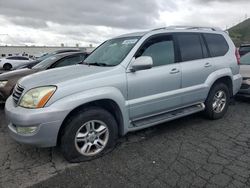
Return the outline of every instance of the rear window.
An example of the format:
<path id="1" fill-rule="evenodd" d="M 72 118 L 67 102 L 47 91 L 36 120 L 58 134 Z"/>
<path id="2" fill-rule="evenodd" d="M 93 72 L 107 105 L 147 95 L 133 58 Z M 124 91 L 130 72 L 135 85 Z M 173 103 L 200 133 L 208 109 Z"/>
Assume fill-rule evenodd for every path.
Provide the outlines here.
<path id="1" fill-rule="evenodd" d="M 229 48 L 229 47 L 225 39 L 222 35 L 218 34 L 203 34 L 208 46 L 208 48 L 212 57 L 216 57 L 223 56 L 228 52 Z"/>
<path id="2" fill-rule="evenodd" d="M 198 59 L 202 59 L 203 57 L 203 52 L 201 43 L 200 34 L 178 34 L 177 37 L 178 37 L 178 41 L 181 54 L 182 61 L 189 61 Z"/>
<path id="3" fill-rule="evenodd" d="M 250 46 L 241 46 L 240 49 L 240 51 L 249 52 L 250 50 Z"/>

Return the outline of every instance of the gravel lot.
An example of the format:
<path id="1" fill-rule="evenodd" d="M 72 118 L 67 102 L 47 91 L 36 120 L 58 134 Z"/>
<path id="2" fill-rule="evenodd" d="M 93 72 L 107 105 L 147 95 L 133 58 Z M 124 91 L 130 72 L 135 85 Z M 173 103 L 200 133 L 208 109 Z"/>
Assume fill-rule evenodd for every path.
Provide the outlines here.
<path id="1" fill-rule="evenodd" d="M 156 126 L 152 128 L 130 134 L 125 137 L 121 138 L 117 147 L 114 151 L 102 158 L 92 161 L 79 164 L 70 164 L 65 161 L 60 154 L 59 149 L 39 149 L 28 146 L 21 145 L 11 140 L 8 135 L 3 110 L 0 110 L 0 187 L 24 187 L 28 186 L 41 187 L 158 187 L 238 187 L 250 187 L 250 102 L 244 101 L 237 101 L 236 105 L 232 105 L 224 119 L 213 121 L 206 120 L 200 114 L 187 117 L 174 121 Z"/>

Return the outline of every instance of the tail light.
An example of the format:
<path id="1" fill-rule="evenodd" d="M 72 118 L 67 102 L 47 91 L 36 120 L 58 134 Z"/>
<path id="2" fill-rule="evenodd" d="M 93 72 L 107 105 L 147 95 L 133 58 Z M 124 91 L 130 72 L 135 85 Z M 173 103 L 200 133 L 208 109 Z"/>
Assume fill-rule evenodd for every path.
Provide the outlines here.
<path id="1" fill-rule="evenodd" d="M 237 64 L 240 65 L 240 58 L 239 49 L 237 48 L 236 47 L 235 54 L 237 60 Z"/>

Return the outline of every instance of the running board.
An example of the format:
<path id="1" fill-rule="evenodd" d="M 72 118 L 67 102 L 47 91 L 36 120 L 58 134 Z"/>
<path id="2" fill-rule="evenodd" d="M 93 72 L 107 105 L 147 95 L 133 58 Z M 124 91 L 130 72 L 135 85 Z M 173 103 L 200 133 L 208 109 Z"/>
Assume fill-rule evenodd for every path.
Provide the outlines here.
<path id="1" fill-rule="evenodd" d="M 133 131 L 148 127 L 158 124 L 173 120 L 182 117 L 195 113 L 202 111 L 206 108 L 205 107 L 204 103 L 200 103 L 198 104 L 183 108 L 168 112 L 159 114 L 141 119 L 132 121 L 131 124 L 134 126 L 132 127 L 131 127 L 129 131 Z"/>

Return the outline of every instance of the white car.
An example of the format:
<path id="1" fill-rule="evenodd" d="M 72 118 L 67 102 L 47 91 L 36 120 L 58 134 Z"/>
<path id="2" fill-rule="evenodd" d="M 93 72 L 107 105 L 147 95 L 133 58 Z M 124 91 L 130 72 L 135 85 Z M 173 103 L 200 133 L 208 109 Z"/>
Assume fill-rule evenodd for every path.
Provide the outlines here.
<path id="1" fill-rule="evenodd" d="M 12 70 L 11 69 L 21 65 L 24 65 L 30 62 L 31 61 L 28 57 L 20 56 L 12 56 L 10 57 L 5 58 L 1 59 L 0 60 L 0 69 L 8 70 Z"/>

